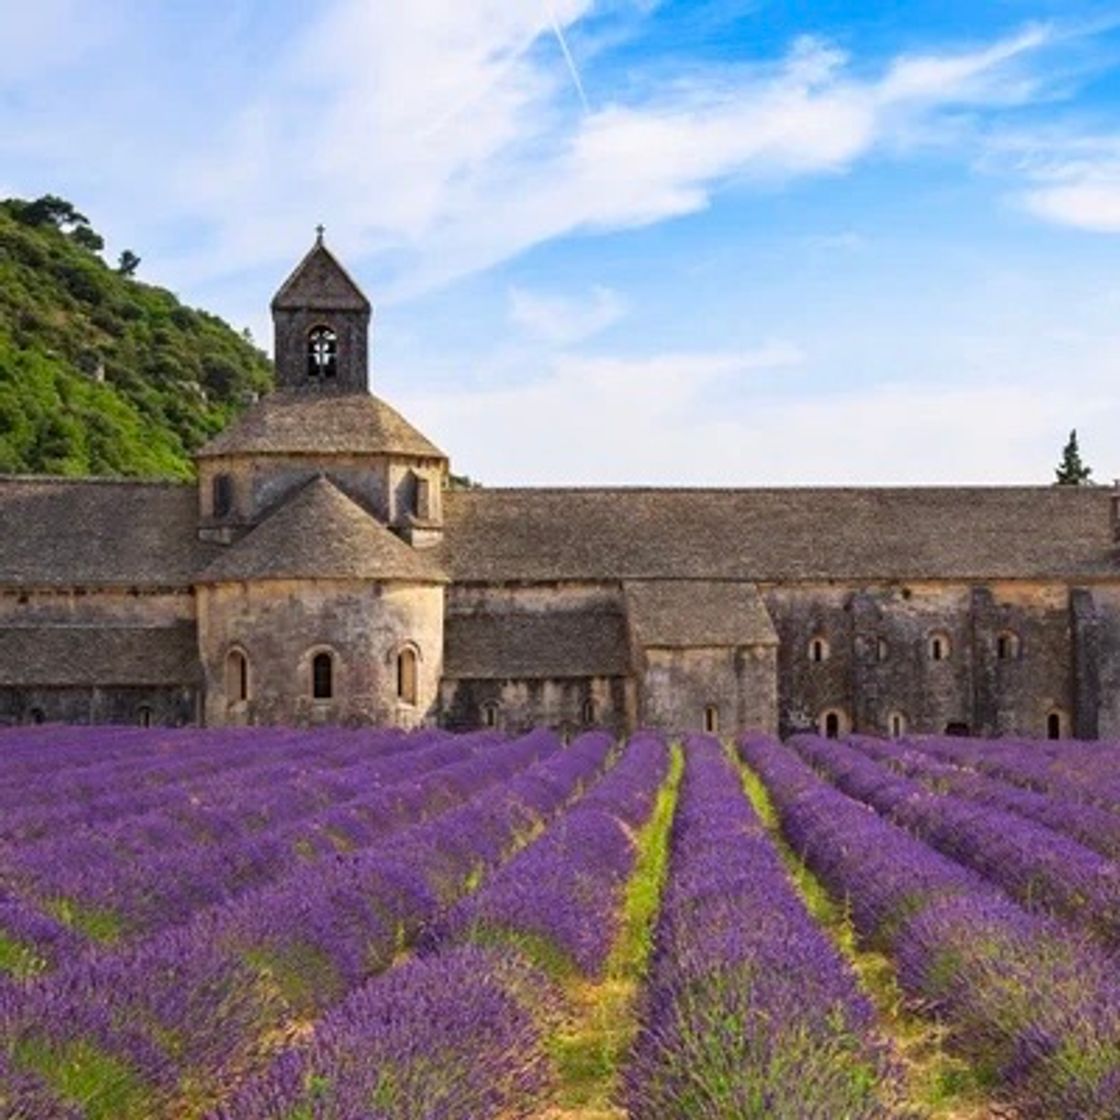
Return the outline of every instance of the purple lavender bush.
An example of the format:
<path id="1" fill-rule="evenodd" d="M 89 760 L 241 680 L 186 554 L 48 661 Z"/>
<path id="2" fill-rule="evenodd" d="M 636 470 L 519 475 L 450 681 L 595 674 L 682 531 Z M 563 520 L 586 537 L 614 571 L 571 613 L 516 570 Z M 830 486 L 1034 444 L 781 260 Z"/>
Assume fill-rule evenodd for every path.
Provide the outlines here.
<path id="1" fill-rule="evenodd" d="M 792 741 L 797 750 L 844 792 L 868 804 L 895 823 L 907 828 L 939 851 L 994 881 L 1029 908 L 1056 913 L 1091 931 L 1113 946 L 1120 945 L 1120 866 L 1062 834 L 1019 815 L 928 790 L 921 783 L 901 776 L 844 743 L 806 735 Z"/>
<path id="2" fill-rule="evenodd" d="M 671 841 L 670 865 L 638 1036 L 625 1076 L 625 1102 L 634 1120 L 719 1120 L 732 1116 L 746 1120 L 827 1120 L 889 1116 L 894 1074 L 873 1036 L 873 1009 L 858 989 L 853 973 L 798 899 L 775 848 L 742 791 L 735 769 L 714 739 L 691 739 Z"/>
<path id="3" fill-rule="evenodd" d="M 223 1107 L 212 1114 L 212 1120 L 432 1120 L 481 1120 L 486 1117 L 526 1117 L 547 1081 L 548 1067 L 542 1032 L 552 1024 L 543 1010 L 558 1002 L 545 977 L 519 957 L 466 945 L 410 962 L 360 990 L 318 1024 L 310 1047 L 285 1053 L 267 1077 L 247 1084 Z"/>
<path id="4" fill-rule="evenodd" d="M 923 1010 L 947 1024 L 949 1044 L 972 1060 L 1026 1117 L 1104 1120 L 1120 1116 L 1120 990 L 1114 958 L 1049 918 L 1023 911 L 996 887 L 825 782 L 790 750 L 767 738 L 751 736 L 740 744 L 741 755 L 763 779 L 777 808 L 785 838 L 833 894 L 847 900 L 858 934 L 894 956 L 903 988 Z"/>
<path id="5" fill-rule="evenodd" d="M 989 776 L 964 766 L 941 761 L 904 740 L 884 740 L 852 735 L 847 742 L 878 762 L 884 763 L 905 776 L 916 779 L 935 792 L 946 793 L 978 805 L 1016 814 L 1064 834 L 1111 859 L 1120 859 L 1120 816 L 1096 805 L 1040 792 Z"/>
<path id="6" fill-rule="evenodd" d="M 63 1101 L 69 1098 L 62 1071 L 75 1047 L 92 1053 L 109 1074 L 87 1091 L 95 1099 L 119 1083 L 121 1070 L 143 1087 L 144 1116 L 178 1115 L 241 1076 L 263 1067 L 291 1028 L 326 1010 L 364 980 L 386 968 L 446 903 L 469 889 L 473 879 L 506 859 L 526 828 L 539 827 L 604 768 L 612 745 L 608 737 L 592 733 L 561 752 L 552 734 L 537 731 L 512 744 L 463 762 L 474 773 L 474 799 L 393 837 L 380 848 L 318 862 L 272 886 L 200 915 L 197 920 L 114 953 L 93 955 L 17 991 L 0 991 L 0 1038 L 10 1061 L 44 1077 Z"/>
<path id="7" fill-rule="evenodd" d="M 323 1020 L 310 1047 L 296 1047 L 279 1057 L 268 1074 L 244 1086 L 216 1116 L 220 1120 L 302 1116 L 350 1120 L 371 1116 L 389 1120 L 473 1120 L 478 1117 L 531 1115 L 550 1069 L 545 1038 L 563 1015 L 563 998 L 549 972 L 567 975 L 574 967 L 587 977 L 600 973 L 613 940 L 624 886 L 634 864 L 635 848 L 630 832 L 646 822 L 668 770 L 668 749 L 660 737 L 636 736 L 604 778 L 429 933 L 423 955 L 366 984 Z"/>
<path id="8" fill-rule="evenodd" d="M 540 950 L 557 966 L 572 965 L 588 978 L 599 977 L 617 934 L 621 893 L 633 869 L 636 852 L 633 834 L 647 821 L 668 771 L 669 753 L 665 741 L 656 735 L 635 735 L 619 761 L 597 785 L 545 833 L 500 870 L 484 888 L 461 902 L 426 942 L 429 950 L 456 940 L 507 943 Z"/>

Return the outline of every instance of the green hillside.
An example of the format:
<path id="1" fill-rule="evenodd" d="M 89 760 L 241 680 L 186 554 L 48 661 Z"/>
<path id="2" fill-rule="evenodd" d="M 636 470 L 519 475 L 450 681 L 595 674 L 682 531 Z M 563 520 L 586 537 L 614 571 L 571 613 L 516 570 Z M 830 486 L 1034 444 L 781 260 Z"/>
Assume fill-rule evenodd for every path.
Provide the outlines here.
<path id="1" fill-rule="evenodd" d="M 183 478 L 192 475 L 191 452 L 272 381 L 268 357 L 216 315 L 183 306 L 170 292 L 132 278 L 138 259 L 126 252 L 115 269 L 100 257 L 103 242 L 84 217 L 63 200 L 48 196 L 34 201 L 0 200 L 0 473 L 88 474 Z"/>

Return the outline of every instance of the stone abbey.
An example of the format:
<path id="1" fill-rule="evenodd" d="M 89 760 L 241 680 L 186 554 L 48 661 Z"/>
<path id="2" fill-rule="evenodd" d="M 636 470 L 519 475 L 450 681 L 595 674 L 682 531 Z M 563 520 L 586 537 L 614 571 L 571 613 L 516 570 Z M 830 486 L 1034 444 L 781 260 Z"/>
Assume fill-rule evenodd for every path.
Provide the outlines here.
<path id="1" fill-rule="evenodd" d="M 315 724 L 583 727 L 793 731 L 814 727 L 827 734 L 931 732 L 1120 738 L 1120 498 L 1105 487 L 679 489 L 450 489 L 448 457 L 368 388 L 370 304 L 320 238 L 272 300 L 277 388 L 197 452 L 197 484 L 0 477 L 0 723 Z"/>

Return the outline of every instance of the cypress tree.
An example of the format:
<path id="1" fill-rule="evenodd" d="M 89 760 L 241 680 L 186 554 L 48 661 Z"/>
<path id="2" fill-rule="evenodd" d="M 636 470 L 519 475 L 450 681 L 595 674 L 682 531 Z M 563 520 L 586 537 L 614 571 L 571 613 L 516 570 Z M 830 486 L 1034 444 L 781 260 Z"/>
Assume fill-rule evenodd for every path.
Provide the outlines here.
<path id="1" fill-rule="evenodd" d="M 1069 440 L 1063 449 L 1062 458 L 1055 472 L 1057 485 L 1074 486 L 1086 485 L 1090 483 L 1091 468 L 1084 465 L 1081 458 L 1078 443 L 1076 429 L 1070 431 Z"/>

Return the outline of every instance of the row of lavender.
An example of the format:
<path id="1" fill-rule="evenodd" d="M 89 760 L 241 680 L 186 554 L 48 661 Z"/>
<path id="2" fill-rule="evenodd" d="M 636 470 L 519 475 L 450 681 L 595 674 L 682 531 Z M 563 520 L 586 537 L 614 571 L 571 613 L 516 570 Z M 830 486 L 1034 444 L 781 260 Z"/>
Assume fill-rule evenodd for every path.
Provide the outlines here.
<path id="1" fill-rule="evenodd" d="M 365 754 L 342 764 L 335 755 L 324 771 L 318 738 L 306 744 L 309 754 L 291 782 L 278 778 L 275 767 L 239 769 L 223 783 L 222 796 L 193 794 L 188 807 L 177 804 L 94 825 L 69 829 L 56 839 L 0 843 L 0 937 L 19 944 L 38 970 L 56 965 L 60 952 L 68 956 L 98 942 L 118 943 L 179 925 L 204 907 L 217 905 L 274 880 L 302 864 L 369 845 L 388 831 L 452 804 L 462 795 L 456 784 L 457 764 L 496 745 L 496 737 L 488 733 L 459 739 L 426 734 L 369 741 Z"/>
<path id="2" fill-rule="evenodd" d="M 83 1067 L 82 1115 L 147 1116 L 196 1114 L 227 1092 L 230 1085 L 265 1064 L 282 1041 L 391 963 L 442 910 L 503 861 L 601 772 L 611 757 L 611 741 L 602 735 L 588 735 L 562 752 L 551 734 L 539 731 L 507 746 L 476 755 L 458 764 L 461 788 L 473 787 L 474 797 L 420 824 L 397 832 L 375 847 L 295 870 L 276 884 L 202 913 L 186 925 L 110 953 L 88 956 L 38 980 L 0 994 L 0 1034 L 7 1042 L 6 1060 L 22 1073 L 15 1115 L 64 1116 L 76 1097 L 65 1071 Z"/>
<path id="3" fill-rule="evenodd" d="M 616 933 L 621 895 L 635 859 L 634 833 L 647 822 L 668 767 L 668 750 L 660 738 L 641 736 L 631 740 L 618 764 L 580 801 L 473 894 L 450 909 L 425 935 L 422 954 L 380 979 L 368 983 L 318 1024 L 311 1041 L 282 1055 L 267 1076 L 249 1084 L 217 1115 L 222 1120 L 279 1120 L 296 1115 L 314 1118 L 366 1116 L 371 1102 L 377 1103 L 376 1115 L 411 1120 L 437 1116 L 449 1120 L 528 1114 L 540 1101 L 549 1080 L 548 1039 L 566 1012 L 560 981 L 574 973 L 591 980 L 600 975 Z"/>
<path id="4" fill-rule="evenodd" d="M 863 939 L 893 956 L 903 989 L 950 1028 L 950 1042 L 977 1065 L 1025 1115 L 1102 1118 L 1120 1116 L 1120 985 L 1114 957 L 1116 865 L 1063 833 L 1013 810 L 1015 790 L 1008 788 L 1004 808 L 935 791 L 943 775 L 923 768 L 908 749 L 858 740 L 853 745 L 806 737 L 793 740 L 793 750 L 761 737 L 742 742 L 741 754 L 769 786 L 785 836 L 832 893 L 848 900 L 855 925 Z M 1076 785 L 1064 767 L 1054 778 L 1067 793 Z M 900 775 L 906 764 L 922 771 L 929 784 Z M 881 766 L 871 756 L 897 760 Z"/>

